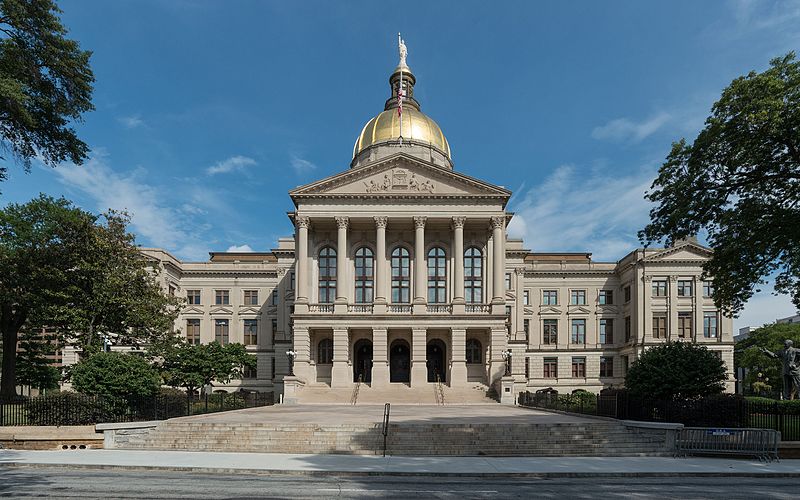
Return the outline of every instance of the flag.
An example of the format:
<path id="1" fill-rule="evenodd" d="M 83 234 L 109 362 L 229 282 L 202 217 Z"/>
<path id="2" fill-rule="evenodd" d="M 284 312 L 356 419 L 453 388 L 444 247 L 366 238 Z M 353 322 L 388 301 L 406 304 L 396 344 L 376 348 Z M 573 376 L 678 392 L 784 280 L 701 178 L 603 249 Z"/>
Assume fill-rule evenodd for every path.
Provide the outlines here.
<path id="1" fill-rule="evenodd" d="M 401 75 L 401 79 L 399 83 L 398 91 L 397 95 L 398 109 L 398 115 L 402 117 L 402 107 L 404 98 L 404 94 L 402 84 L 402 73 Z"/>

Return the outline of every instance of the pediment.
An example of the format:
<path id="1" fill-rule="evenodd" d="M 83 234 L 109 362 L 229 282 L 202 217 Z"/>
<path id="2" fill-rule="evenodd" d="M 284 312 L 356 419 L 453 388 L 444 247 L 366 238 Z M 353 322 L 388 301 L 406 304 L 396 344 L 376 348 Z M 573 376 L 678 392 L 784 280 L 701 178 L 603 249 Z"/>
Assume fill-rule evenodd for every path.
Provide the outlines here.
<path id="1" fill-rule="evenodd" d="M 539 315 L 559 315 L 561 314 L 561 310 L 555 307 L 549 306 L 545 306 L 540 309 Z"/>
<path id="2" fill-rule="evenodd" d="M 191 305 L 189 306 L 188 306 L 182 310 L 182 314 L 204 314 L 204 310 L 202 308 L 194 306 L 195 305 Z"/>
<path id="3" fill-rule="evenodd" d="M 568 313 L 571 314 L 590 314 L 591 310 L 585 307 L 581 306 L 573 306 L 575 307 L 570 307 Z"/>
<path id="4" fill-rule="evenodd" d="M 512 194 L 508 190 L 447 169 L 423 162 L 403 154 L 398 154 L 371 165 L 355 168 L 298 188 L 289 192 L 293 198 L 316 197 L 358 196 L 377 197 L 485 197 L 508 198 Z"/>
<path id="5" fill-rule="evenodd" d="M 714 254 L 711 250 L 698 244 L 689 242 L 682 245 L 666 249 L 648 257 L 646 261 L 650 262 L 667 261 L 684 261 L 688 260 L 703 261 L 707 260 Z"/>
<path id="6" fill-rule="evenodd" d="M 260 314 L 260 309 L 257 307 L 248 306 L 240 307 L 239 314 Z"/>
<path id="7" fill-rule="evenodd" d="M 225 307 L 216 307 L 211 309 L 210 313 L 213 314 L 233 314 L 233 312 L 231 308 Z"/>

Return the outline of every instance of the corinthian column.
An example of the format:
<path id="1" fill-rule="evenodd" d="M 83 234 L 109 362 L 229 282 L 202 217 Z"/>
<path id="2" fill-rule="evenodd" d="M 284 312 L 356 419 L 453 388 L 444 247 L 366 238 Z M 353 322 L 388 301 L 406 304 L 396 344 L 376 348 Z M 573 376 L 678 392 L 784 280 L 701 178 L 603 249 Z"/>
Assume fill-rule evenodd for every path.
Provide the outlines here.
<path id="1" fill-rule="evenodd" d="M 414 216 L 415 230 L 415 263 L 414 304 L 424 304 L 427 302 L 426 297 L 426 280 L 425 247 L 425 230 L 426 216 Z"/>
<path id="2" fill-rule="evenodd" d="M 375 216 L 376 232 L 375 278 L 375 303 L 386 303 L 386 291 L 385 287 L 386 283 L 386 230 L 388 219 L 386 216 Z"/>
<path id="3" fill-rule="evenodd" d="M 454 263 L 454 283 L 453 304 L 464 303 L 464 252 L 463 233 L 465 217 L 454 217 L 452 220 L 452 225 L 454 232 L 454 249 L 453 253 Z"/>
<path id="4" fill-rule="evenodd" d="M 348 304 L 347 291 L 347 234 L 349 222 L 348 217 L 335 217 L 338 228 L 337 251 L 337 270 L 336 303 Z"/>
<path id="5" fill-rule="evenodd" d="M 295 221 L 296 225 L 298 238 L 296 260 L 296 276 L 297 302 L 300 303 L 308 302 L 308 230 L 310 222 L 310 218 L 303 216 L 297 216 Z"/>
<path id="6" fill-rule="evenodd" d="M 493 296 L 492 303 L 505 303 L 505 297 L 504 282 L 505 270 L 504 233 L 505 220 L 504 216 L 491 217 L 491 225 L 493 232 Z"/>

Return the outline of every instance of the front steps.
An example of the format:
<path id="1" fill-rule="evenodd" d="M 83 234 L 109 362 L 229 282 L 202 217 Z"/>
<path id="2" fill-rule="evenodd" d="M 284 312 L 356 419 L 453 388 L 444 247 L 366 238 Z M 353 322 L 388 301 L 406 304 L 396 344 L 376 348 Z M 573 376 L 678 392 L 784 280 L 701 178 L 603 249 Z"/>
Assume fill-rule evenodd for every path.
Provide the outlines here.
<path id="1" fill-rule="evenodd" d="M 673 453 L 667 432 L 659 429 L 631 429 L 620 423 L 597 420 L 584 423 L 511 424 L 451 422 L 447 423 L 401 422 L 390 424 L 387 439 L 387 455 L 424 456 L 642 456 L 665 455 Z M 353 454 L 374 455 L 383 453 L 382 424 L 236 423 L 227 424 L 174 419 L 162 422 L 149 433 L 133 437 L 117 447 L 128 449 L 186 450 L 193 451 L 334 454 Z"/>
<path id="2" fill-rule="evenodd" d="M 401 404 L 436 405 L 493 404 L 498 402 L 486 396 L 488 388 L 485 384 L 471 383 L 463 387 L 455 388 L 442 384 L 443 402 L 441 402 L 442 397 L 438 392 L 437 383 L 427 383 L 420 386 L 411 387 L 405 384 L 392 384 L 379 388 L 363 383 L 359 385 L 355 404 L 383 404 L 387 402 Z M 327 385 L 308 385 L 298 390 L 296 394 L 299 404 L 353 404 L 353 400 L 356 384 L 351 387 L 343 388 L 332 388 Z"/>

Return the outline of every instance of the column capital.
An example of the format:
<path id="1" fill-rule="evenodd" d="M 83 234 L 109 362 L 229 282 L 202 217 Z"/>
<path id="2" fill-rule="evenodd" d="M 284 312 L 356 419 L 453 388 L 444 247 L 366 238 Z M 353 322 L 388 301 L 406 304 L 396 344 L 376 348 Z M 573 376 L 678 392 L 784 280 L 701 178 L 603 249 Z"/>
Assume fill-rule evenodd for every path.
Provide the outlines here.
<path id="1" fill-rule="evenodd" d="M 652 282 L 653 280 L 653 276 L 651 275 L 644 275 L 643 278 L 644 281 L 647 282 Z"/>
<path id="2" fill-rule="evenodd" d="M 524 276 L 525 271 L 525 267 L 515 267 L 514 270 L 515 274 Z"/>
<path id="3" fill-rule="evenodd" d="M 349 225 L 349 218 L 345 216 L 336 216 L 335 219 L 337 225 L 339 229 L 347 229 Z"/>
<path id="4" fill-rule="evenodd" d="M 452 218 L 452 227 L 455 229 L 463 229 L 466 219 L 466 217 L 461 216 L 457 216 Z"/>
<path id="5" fill-rule="evenodd" d="M 310 221 L 310 217 L 306 216 L 297 216 L 295 219 L 295 223 L 298 228 L 306 228 L 310 227 L 311 222 Z"/>
<path id="6" fill-rule="evenodd" d="M 413 217 L 414 223 L 416 228 L 424 228 L 427 218 L 426 216 L 415 216 Z"/>
<path id="7" fill-rule="evenodd" d="M 493 216 L 490 220 L 490 224 L 493 230 L 494 229 L 501 229 L 504 227 L 505 221 L 505 217 L 503 216 Z"/>
<path id="8" fill-rule="evenodd" d="M 276 270 L 276 272 L 279 277 L 283 276 L 287 273 L 288 269 L 289 268 L 281 267 L 277 267 Z"/>
<path id="9" fill-rule="evenodd" d="M 374 217 L 375 224 L 377 228 L 386 228 L 388 224 L 388 217 L 386 216 L 374 216 L 373 219 Z"/>

